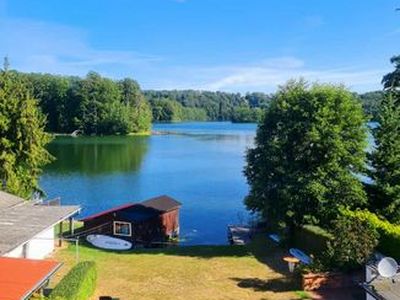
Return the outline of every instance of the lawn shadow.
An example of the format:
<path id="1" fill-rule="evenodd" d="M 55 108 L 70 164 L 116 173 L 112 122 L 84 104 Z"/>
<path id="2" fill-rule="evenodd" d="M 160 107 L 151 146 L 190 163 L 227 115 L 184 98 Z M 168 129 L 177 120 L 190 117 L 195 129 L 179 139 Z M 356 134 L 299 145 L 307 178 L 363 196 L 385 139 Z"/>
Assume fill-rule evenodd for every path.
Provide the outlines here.
<path id="1" fill-rule="evenodd" d="M 82 255 L 94 258 L 99 255 L 98 260 L 104 255 L 132 256 L 137 255 L 155 255 L 176 256 L 189 257 L 206 260 L 214 258 L 227 257 L 235 257 L 239 258 L 252 257 L 265 266 L 265 275 L 255 277 L 237 276 L 227 277 L 227 279 L 232 281 L 236 286 L 243 289 L 248 289 L 257 292 L 265 292 L 282 293 L 295 291 L 300 288 L 300 282 L 297 277 L 289 273 L 287 263 L 283 261 L 283 257 L 288 254 L 286 250 L 267 239 L 266 233 L 255 235 L 250 244 L 244 246 L 222 245 L 177 246 L 173 246 L 161 248 L 139 248 L 127 251 L 120 251 L 104 250 L 96 248 L 90 244 L 83 240 L 79 245 L 79 251 Z M 71 245 L 69 250 L 74 251 L 75 247 Z"/>
<path id="2" fill-rule="evenodd" d="M 79 245 L 82 251 L 86 250 L 93 251 L 100 253 L 111 253 L 119 255 L 132 255 L 136 254 L 157 255 L 163 255 L 180 256 L 193 257 L 203 259 L 210 259 L 216 257 L 247 257 L 251 256 L 255 258 L 260 262 L 266 265 L 271 269 L 285 276 L 289 275 L 287 264 L 282 260 L 283 256 L 288 255 L 287 250 L 284 249 L 274 244 L 266 238 L 264 234 L 260 234 L 255 236 L 249 245 L 206 245 L 184 246 L 172 246 L 156 248 L 137 248 L 130 250 L 119 251 L 115 250 L 100 249 L 94 246 L 83 239 L 80 240 Z M 70 248 L 74 248 L 74 244 L 70 244 Z"/>
<path id="3" fill-rule="evenodd" d="M 286 292 L 296 290 L 298 283 L 293 277 L 283 277 L 271 279 L 267 280 L 258 278 L 238 278 L 234 277 L 230 279 L 236 282 L 238 287 L 249 289 L 252 289 L 253 291 L 260 292 L 270 291 L 275 292 Z"/>
<path id="4" fill-rule="evenodd" d="M 236 282 L 238 287 L 260 292 L 271 291 L 277 293 L 295 291 L 301 289 L 299 277 L 289 272 L 287 263 L 283 261 L 283 257 L 288 255 L 288 251 L 266 238 L 266 234 L 258 234 L 253 239 L 251 243 L 246 246 L 250 254 L 274 273 L 274 276 L 269 279 L 266 273 L 266 278 L 242 278 L 232 277 L 230 279 Z"/>

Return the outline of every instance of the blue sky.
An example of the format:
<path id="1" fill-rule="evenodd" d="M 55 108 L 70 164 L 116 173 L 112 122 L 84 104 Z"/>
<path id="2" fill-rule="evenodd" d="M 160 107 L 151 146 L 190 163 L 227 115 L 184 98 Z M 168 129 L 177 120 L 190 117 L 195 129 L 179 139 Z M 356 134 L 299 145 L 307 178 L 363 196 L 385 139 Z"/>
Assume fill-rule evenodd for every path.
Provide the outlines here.
<path id="1" fill-rule="evenodd" d="M 342 83 L 356 91 L 366 91 L 381 88 L 380 78 L 391 69 L 389 57 L 400 53 L 400 13 L 394 10 L 400 6 L 399 0 L 204 0 L 0 0 L 0 56 L 8 55 L 13 68 L 23 71 L 47 72 L 60 74 L 85 75 L 90 69 L 112 78 L 132 77 L 136 79 L 144 89 L 179 89 L 190 88 L 239 92 L 256 91 L 271 92 L 288 79 L 302 77 L 312 81 Z"/>

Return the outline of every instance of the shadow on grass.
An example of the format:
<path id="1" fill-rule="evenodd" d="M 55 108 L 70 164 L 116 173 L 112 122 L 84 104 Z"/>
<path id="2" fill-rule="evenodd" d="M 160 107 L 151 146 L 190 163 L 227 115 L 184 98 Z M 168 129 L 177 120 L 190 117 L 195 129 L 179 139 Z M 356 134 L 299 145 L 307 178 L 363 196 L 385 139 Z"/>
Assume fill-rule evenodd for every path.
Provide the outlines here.
<path id="1" fill-rule="evenodd" d="M 251 289 L 254 291 L 261 292 L 269 291 L 276 292 L 286 292 L 295 290 L 299 288 L 297 281 L 290 277 L 286 277 L 276 278 L 268 280 L 257 278 L 238 278 L 234 277 L 230 280 L 237 282 L 237 286 L 242 288 Z"/>
<path id="2" fill-rule="evenodd" d="M 255 236 L 251 243 L 245 246 L 217 245 L 183 246 L 173 246 L 165 248 L 143 248 L 126 251 L 120 251 L 104 250 L 96 248 L 82 239 L 79 245 L 79 254 L 85 257 L 89 257 L 94 260 L 100 260 L 107 259 L 112 260 L 114 255 L 118 256 L 153 255 L 159 255 L 189 257 L 208 260 L 208 259 L 224 257 L 229 258 L 254 258 L 265 266 L 265 278 L 259 277 L 249 278 L 230 275 L 233 277 L 227 279 L 235 283 L 239 288 L 253 290 L 261 293 L 269 291 L 275 293 L 295 291 L 299 289 L 299 279 L 289 273 L 287 264 L 282 260 L 283 256 L 287 255 L 287 251 L 274 244 L 266 238 L 266 234 L 260 234 Z M 70 245 L 69 251 L 75 251 L 74 245 Z M 244 260 L 243 265 L 248 261 Z M 292 299 L 300 299 L 298 297 Z"/>
<path id="3" fill-rule="evenodd" d="M 210 259 L 216 257 L 254 257 L 260 262 L 266 265 L 272 270 L 285 276 L 289 275 L 287 264 L 282 260 L 283 256 L 287 255 L 287 251 L 277 246 L 265 238 L 264 233 L 255 237 L 250 244 L 244 246 L 232 245 L 209 245 L 187 246 L 174 246 L 159 248 L 138 248 L 126 251 L 120 251 L 101 249 L 95 247 L 84 240 L 81 240 L 79 244 L 79 251 L 90 251 L 92 256 L 110 253 L 117 255 L 132 255 L 136 254 L 153 255 L 166 255 L 192 257 L 204 259 Z M 70 245 L 71 250 L 75 249 L 74 245 Z"/>

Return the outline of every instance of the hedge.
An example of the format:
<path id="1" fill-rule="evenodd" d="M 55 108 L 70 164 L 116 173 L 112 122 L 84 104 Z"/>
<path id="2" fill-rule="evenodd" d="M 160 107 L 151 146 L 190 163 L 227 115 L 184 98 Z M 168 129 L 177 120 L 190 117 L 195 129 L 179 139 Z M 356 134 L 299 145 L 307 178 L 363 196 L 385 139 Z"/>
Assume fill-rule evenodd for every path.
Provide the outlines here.
<path id="1" fill-rule="evenodd" d="M 75 265 L 63 279 L 58 283 L 49 296 L 49 300 L 85 300 L 89 299 L 91 295 L 93 295 L 96 285 L 97 273 L 95 263 L 91 261 L 84 261 Z"/>
<path id="2" fill-rule="evenodd" d="M 312 225 L 304 225 L 303 227 L 297 228 L 294 234 L 293 240 L 292 242 L 294 246 L 314 255 L 322 253 L 326 249 L 327 241 L 333 238 L 333 236 L 325 230 L 320 227 Z"/>
<path id="3" fill-rule="evenodd" d="M 379 235 L 379 242 L 377 250 L 384 254 L 392 257 L 399 261 L 400 259 L 400 226 L 392 224 L 390 222 L 381 219 L 375 214 L 365 210 L 361 210 L 353 211 L 346 210 L 342 212 L 345 216 L 354 217 L 364 220 L 367 220 L 378 233 Z"/>

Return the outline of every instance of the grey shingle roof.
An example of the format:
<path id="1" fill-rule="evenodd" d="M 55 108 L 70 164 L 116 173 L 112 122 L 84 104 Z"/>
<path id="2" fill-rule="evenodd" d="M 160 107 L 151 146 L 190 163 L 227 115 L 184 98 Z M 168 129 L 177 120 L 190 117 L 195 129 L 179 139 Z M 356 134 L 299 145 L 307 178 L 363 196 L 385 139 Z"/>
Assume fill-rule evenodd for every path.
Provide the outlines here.
<path id="1" fill-rule="evenodd" d="M 2 192 L 0 192 L 0 204 L 4 199 L 4 201 L 0 206 L 0 256 L 23 244 L 28 241 L 41 232 L 77 213 L 81 208 L 78 206 L 55 206 L 35 205 L 18 197 Z M 16 201 L 19 199 L 23 201 Z"/>
<path id="2" fill-rule="evenodd" d="M 23 203 L 25 200 L 21 198 L 11 194 L 1 191 L 0 192 L 0 209 L 2 209 L 10 207 Z"/>

